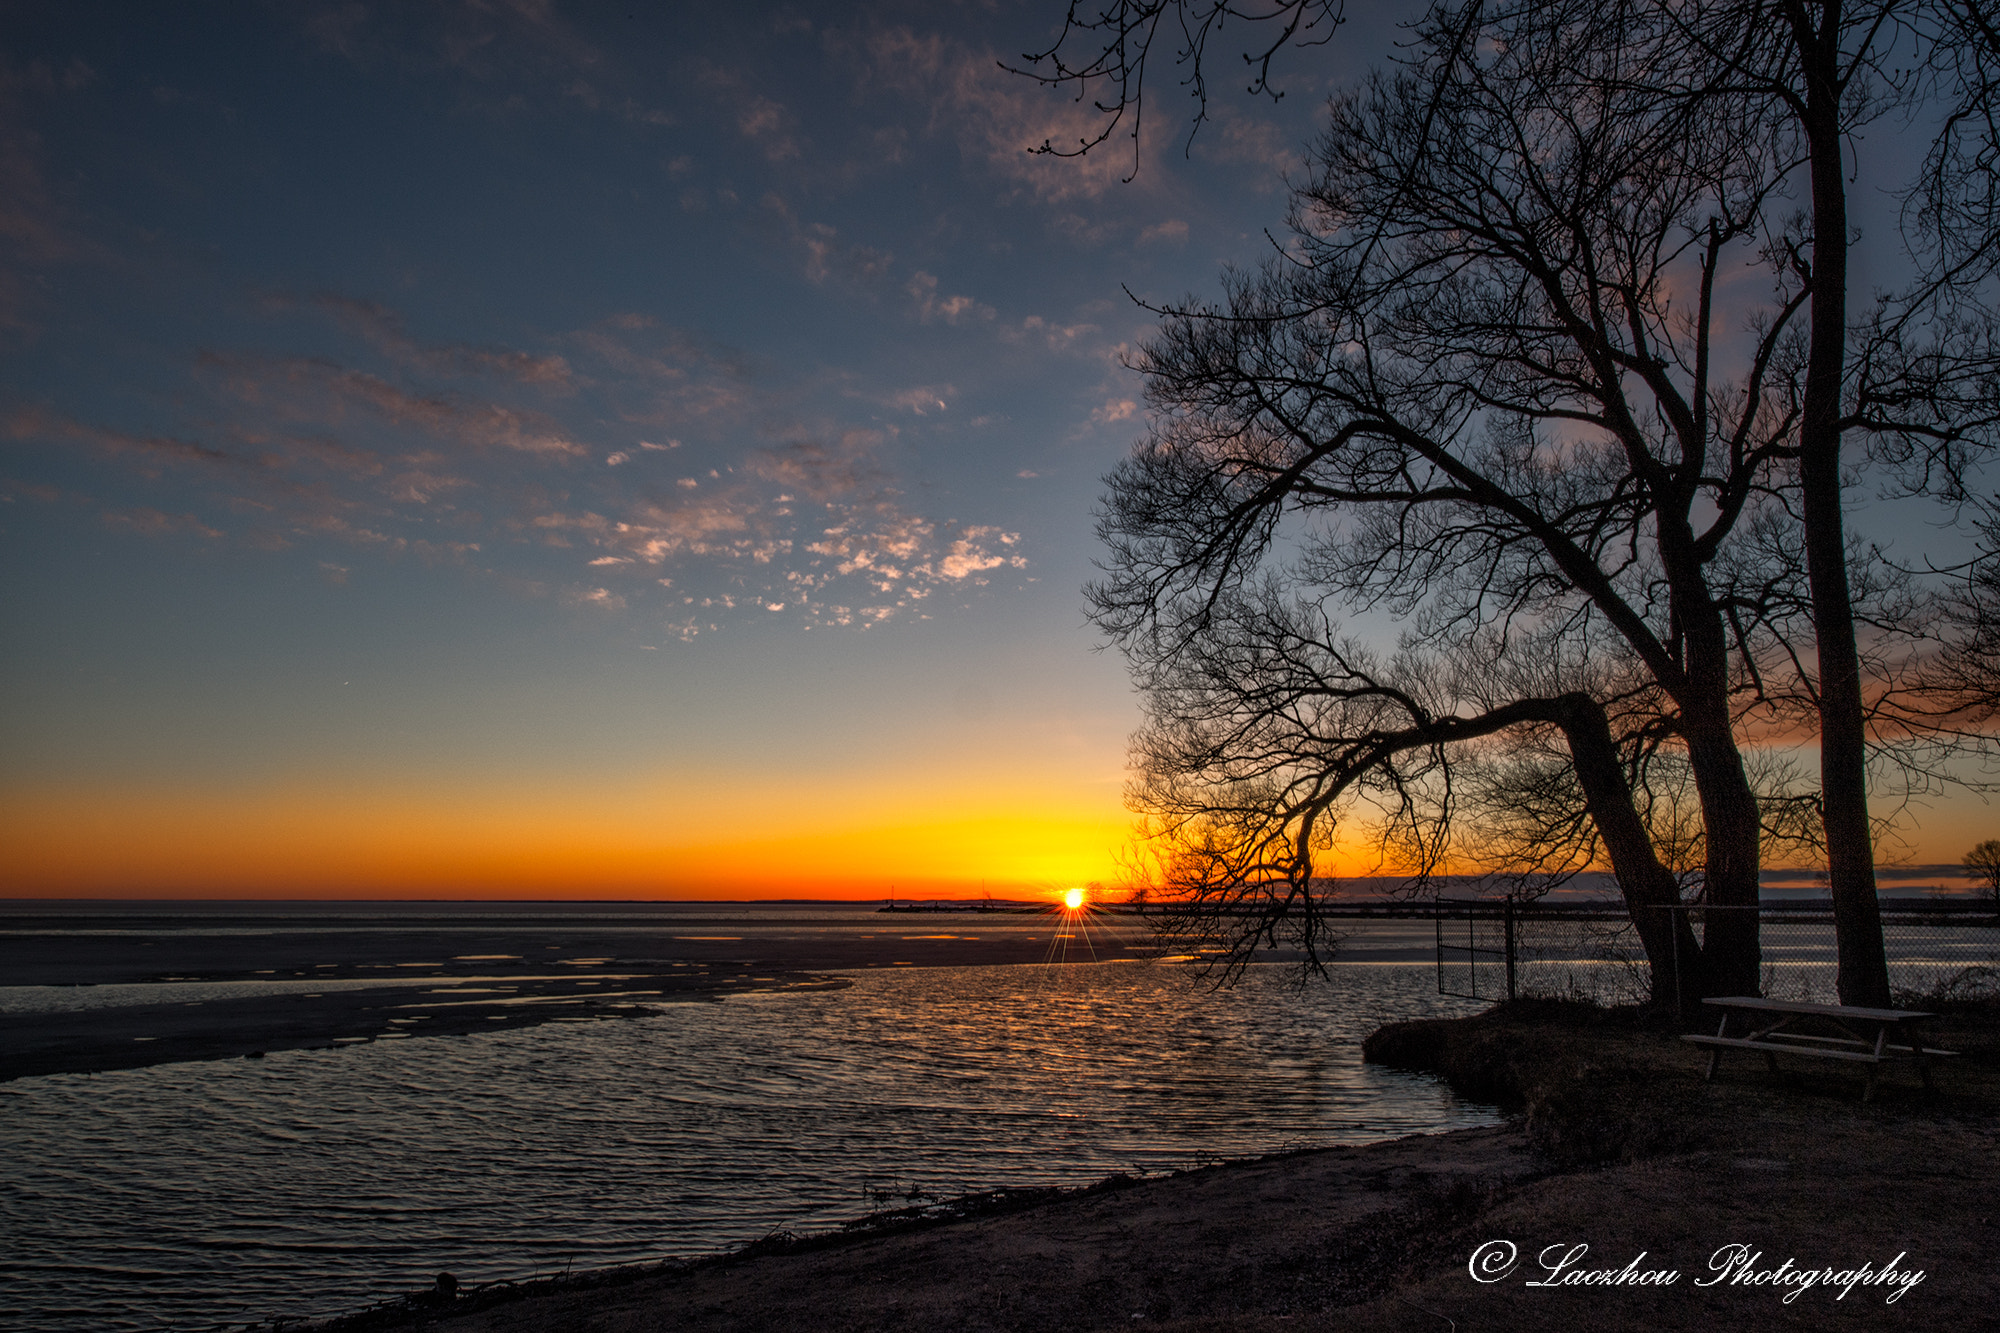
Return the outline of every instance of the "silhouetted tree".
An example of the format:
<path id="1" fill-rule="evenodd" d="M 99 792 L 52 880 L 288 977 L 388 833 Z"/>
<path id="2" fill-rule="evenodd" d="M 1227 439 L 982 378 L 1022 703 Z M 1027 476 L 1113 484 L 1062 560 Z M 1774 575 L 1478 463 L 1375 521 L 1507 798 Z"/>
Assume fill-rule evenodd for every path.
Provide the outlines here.
<path id="1" fill-rule="evenodd" d="M 1967 874 L 1981 884 L 1987 896 L 1992 899 L 1996 908 L 2000 908 L 2000 840 L 1986 840 L 1977 844 L 1963 856 L 1961 863 Z"/>
<path id="2" fill-rule="evenodd" d="M 1927 628 L 1856 616 L 1854 566 L 1841 520 L 1842 442 L 1858 435 L 1913 488 L 1960 499 L 1967 460 L 1989 445 L 1994 418 L 1992 313 L 1971 295 L 1994 263 L 1994 32 L 1985 0 L 1962 4 L 1777 0 L 1435 8 L 1401 77 L 1337 102 L 1313 180 L 1296 198 L 1292 260 L 1233 283 L 1227 307 L 1175 309 L 1143 364 L 1169 426 L 1148 447 L 1156 452 L 1187 429 L 1242 449 L 1216 499 L 1166 562 L 1135 536 L 1153 519 L 1119 503 L 1140 465 L 1113 477 L 1114 578 L 1097 592 L 1100 623 L 1142 656 L 1185 636 L 1155 624 L 1177 595 L 1208 579 L 1196 610 L 1269 551 L 1280 513 L 1390 510 L 1395 540 L 1336 544 L 1370 552 L 1359 565 L 1319 552 L 1311 575 L 1358 606 L 1396 604 L 1385 570 L 1431 585 L 1439 549 L 1495 574 L 1530 549 L 1544 565 L 1509 592 L 1504 578 L 1442 623 L 1490 627 L 1489 612 L 1551 614 L 1551 587 L 1575 598 L 1670 705 L 1658 725 L 1678 738 L 1700 797 L 1708 901 L 1743 909 L 1747 942 L 1725 916 L 1710 933 L 1717 984 L 1753 988 L 1758 816 L 1735 735 L 1746 696 L 1772 717 L 1808 701 L 1823 742 L 1819 806 L 1838 920 L 1843 998 L 1887 1003 L 1865 780 L 1871 742 L 1911 737 L 1926 715 L 1884 707 L 1883 687 L 1906 668 L 1884 646 Z M 1847 309 L 1845 164 L 1864 124 L 1941 99 L 1949 107 L 1905 219 L 1924 273 L 1856 320 Z M 1770 283 L 1767 300 L 1714 306 L 1723 257 L 1754 249 Z M 1112 42 L 1109 63 L 1054 66 L 1078 85 L 1119 71 L 1106 115 L 1122 115 L 1145 71 Z M 1583 433 L 1596 493 L 1578 476 L 1568 511 L 1548 511 L 1567 431 Z M 1802 556 L 1802 583 L 1780 582 L 1741 556 L 1755 547 Z M 1453 504 L 1483 515 L 1458 529 L 1428 519 Z M 1724 376 L 1717 365 L 1732 332 L 1749 347 Z M 1774 652 L 1794 669 L 1777 686 L 1760 663 Z M 1795 172 L 1809 185 L 1803 211 L 1784 193 Z M 1128 29 L 1075 24 L 1064 37 Z M 1150 23 L 1185 4 L 1146 6 Z M 1181 50 L 1198 72 L 1202 43 Z"/>
<path id="3" fill-rule="evenodd" d="M 1138 651 L 1148 723 L 1135 739 L 1133 803 L 1145 813 L 1160 856 L 1169 911 L 1161 925 L 1189 946 L 1221 944 L 1227 967 L 1241 966 L 1260 944 L 1297 946 L 1315 967 L 1339 936 L 1314 866 L 1338 822 L 1366 822 L 1397 862 L 1424 871 L 1443 859 L 1454 829 L 1509 811 L 1507 864 L 1517 869 L 1539 854 L 1543 874 L 1530 893 L 1580 867 L 1572 841 L 1588 829 L 1589 852 L 1602 848 L 1616 868 L 1655 970 L 1655 994 L 1669 997 L 1678 987 L 1666 965 L 1678 957 L 1693 990 L 1703 954 L 1684 917 L 1665 911 L 1681 902 L 1680 881 L 1653 853 L 1657 840 L 1634 798 L 1633 768 L 1621 755 L 1610 712 L 1582 683 L 1613 684 L 1603 672 L 1524 666 L 1521 657 L 1408 653 L 1384 662 L 1361 646 L 1339 640 L 1318 607 L 1266 585 L 1225 591 L 1205 610 L 1204 623 L 1171 652 Z M 1563 745 L 1568 763 L 1527 783 L 1518 769 L 1501 779 L 1479 765 L 1501 738 L 1532 738 Z"/>
<path id="4" fill-rule="evenodd" d="M 1993 313 L 1963 300 L 1992 269 L 1995 45 L 1989 0 L 1718 0 L 1684 4 L 1655 2 L 1665 57 L 1681 56 L 1682 75 L 1648 76 L 1663 93 L 1745 105 L 1769 118 L 1782 152 L 1801 162 L 1809 183 L 1809 207 L 1779 232 L 1809 305 L 1797 429 L 1797 488 L 1815 631 L 1823 821 L 1839 958 L 1839 992 L 1845 1002 L 1881 1006 L 1891 1001 L 1877 903 L 1868 797 L 1869 705 L 1851 597 L 1843 507 L 1846 442 L 1857 437 L 1930 489 L 1959 500 L 1968 451 L 1990 443 L 1992 343 Z M 1906 182 L 1906 235 L 1915 253 L 1932 261 L 1920 279 L 1855 319 L 1848 278 L 1852 234 L 1847 190 L 1863 127 L 1926 105 L 1941 98 L 1949 112 L 1919 179 Z"/>
<path id="5" fill-rule="evenodd" d="M 1388 794 L 1383 829 L 1420 868 L 1430 863 L 1450 811 L 1451 749 L 1535 726 L 1563 735 L 1587 809 L 1642 924 L 1680 896 L 1637 812 L 1608 707 L 1639 720 L 1621 740 L 1679 757 L 1700 800 L 1704 898 L 1713 907 L 1702 960 L 1711 988 L 1750 991 L 1759 984 L 1755 913 L 1763 825 L 1737 733 L 1825 697 L 1804 664 L 1820 620 L 1810 549 L 1799 559 L 1797 509 L 1816 332 L 1812 270 L 1787 230 L 1786 182 L 1801 160 L 1758 99 L 1663 94 L 1657 69 L 1679 27 L 1650 9 L 1571 3 L 1484 19 L 1479 8 L 1439 11 L 1421 30 L 1404 71 L 1335 101 L 1308 180 L 1295 193 L 1286 255 L 1227 281 L 1226 303 L 1169 309 L 1140 362 L 1154 413 L 1152 435 L 1114 475 L 1103 523 L 1111 576 L 1092 591 L 1096 620 L 1125 648 L 1149 702 L 1134 798 L 1178 844 L 1182 894 L 1292 932 L 1310 947 L 1315 934 L 1312 851 L 1340 804 L 1367 790 Z M 1966 368 L 1945 352 L 1879 337 L 1862 358 L 1856 422 L 1886 437 L 1932 439 Z M 1404 650 L 1384 664 L 1343 643 L 1326 607 L 1392 613 L 1405 624 Z M 1719 278 L 1760 265 L 1766 295 L 1717 301 Z M 1610 763 L 1585 759 L 1602 730 Z M 1904 632 L 1885 617 L 1878 640 Z"/>
<path id="6" fill-rule="evenodd" d="M 1253 34 L 1248 47 L 1240 51 L 1249 93 L 1278 101 L 1284 94 L 1271 80 L 1272 62 L 1288 45 L 1319 46 L 1329 41 L 1343 20 L 1344 0 L 1133 0 L 1070 0 L 1060 34 L 1048 47 L 1022 56 L 1023 65 L 1001 67 L 1088 101 L 1104 116 L 1099 132 L 1069 145 L 1046 140 L 1032 151 L 1057 156 L 1081 156 L 1104 144 L 1129 119 L 1135 173 L 1148 78 L 1155 67 L 1155 47 L 1166 28 L 1172 70 L 1196 103 L 1189 130 L 1190 142 L 1207 118 L 1210 47 L 1232 23 Z"/>
<path id="7" fill-rule="evenodd" d="M 1176 667 L 1241 621 L 1223 607 L 1255 565 L 1283 567 L 1277 587 L 1406 620 L 1406 658 L 1467 644 L 1490 665 L 1517 661 L 1526 644 L 1549 666 L 1542 687 L 1491 702 L 1464 688 L 1394 703 L 1408 719 L 1391 728 L 1366 716 L 1390 699 L 1379 674 L 1340 651 L 1327 659 L 1361 680 L 1360 709 L 1315 720 L 1354 757 L 1329 769 L 1312 754 L 1287 754 L 1307 785 L 1291 816 L 1284 906 L 1294 915 L 1310 901 L 1313 830 L 1362 772 L 1404 789 L 1403 757 L 1531 722 L 1562 727 L 1553 709 L 1600 697 L 1583 666 L 1614 662 L 1623 689 L 1656 695 L 1702 796 L 1707 901 L 1745 911 L 1711 920 L 1704 957 L 1713 988 L 1748 992 L 1757 986 L 1758 809 L 1734 737 L 1735 663 L 1763 611 L 1755 591 L 1714 587 L 1711 566 L 1727 571 L 1789 443 L 1784 369 L 1800 299 L 1782 287 L 1733 388 L 1719 377 L 1715 278 L 1757 252 L 1765 202 L 1780 178 L 1753 135 L 1758 127 L 1627 91 L 1624 42 L 1579 7 L 1574 25 L 1487 33 L 1468 9 L 1427 24 L 1407 71 L 1335 101 L 1311 179 L 1295 193 L 1288 256 L 1230 280 L 1227 306 L 1170 310 L 1141 362 L 1155 416 L 1152 437 L 1113 477 L 1104 526 L 1112 576 L 1093 591 L 1097 620 L 1128 652 L 1152 702 L 1150 735 L 1177 726 Z M 1679 895 L 1633 820 L 1639 866 L 1617 864 L 1641 925 Z M 1210 840 L 1199 891 L 1269 893 L 1281 868 L 1264 857 L 1235 863 Z M 1631 812 L 1630 795 L 1593 804 L 1592 814 L 1620 862 L 1607 817 Z M 1582 728 L 1564 728 L 1586 793 L 1598 790 L 1578 750 Z M 1449 677 L 1468 684 L 1517 673 L 1469 665 Z M 1237 673 L 1255 691 L 1264 664 L 1252 660 Z M 1142 737 L 1141 774 L 1160 765 Z M 1148 806 L 1158 788 L 1142 776 L 1137 795 Z M 1243 829 L 1207 820 L 1239 843 Z"/>

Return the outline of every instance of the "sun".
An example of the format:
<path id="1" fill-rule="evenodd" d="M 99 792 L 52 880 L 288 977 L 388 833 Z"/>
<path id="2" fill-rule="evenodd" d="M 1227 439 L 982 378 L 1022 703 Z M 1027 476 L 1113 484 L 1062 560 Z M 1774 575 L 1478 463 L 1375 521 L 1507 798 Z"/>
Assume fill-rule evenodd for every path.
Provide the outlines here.
<path id="1" fill-rule="evenodd" d="M 1084 891 L 1080 888 L 1070 888 L 1063 894 L 1063 901 L 1065 909 L 1072 912 L 1079 910 L 1084 902 Z"/>

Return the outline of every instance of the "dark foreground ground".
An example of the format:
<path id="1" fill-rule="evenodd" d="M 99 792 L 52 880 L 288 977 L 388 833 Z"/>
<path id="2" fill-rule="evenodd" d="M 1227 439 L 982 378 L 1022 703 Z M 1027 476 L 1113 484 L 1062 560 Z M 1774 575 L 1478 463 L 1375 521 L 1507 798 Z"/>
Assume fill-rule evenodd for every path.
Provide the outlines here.
<path id="1" fill-rule="evenodd" d="M 1702 1054 L 1672 1037 L 1596 1011 L 1520 1004 L 1471 1021 L 1397 1025 L 1370 1041 L 1371 1059 L 1438 1069 L 1469 1095 L 1499 1099 L 1520 1111 L 1512 1126 L 1267 1159 L 1137 1183 L 1116 1181 L 1059 1197 L 968 1200 L 965 1218 L 940 1223 L 885 1217 L 842 1237 L 777 1237 L 727 1259 L 410 1300 L 323 1326 L 327 1331 L 419 1326 L 445 1333 L 636 1333 L 640 1330 L 1077 1330 L 1144 1327 L 1181 1330 L 1543 1330 L 1970 1329 L 2000 1327 L 2000 1021 L 1991 1011 L 1961 1013 L 1936 1038 L 1966 1054 L 1943 1070 L 1940 1096 L 1925 1096 L 1904 1073 L 1860 1105 L 1858 1077 L 1838 1072 L 1771 1075 L 1754 1059 L 1735 1060 L 1715 1085 L 1701 1082 Z M 1800 1287 L 1785 1273 L 1834 1269 L 1840 1284 L 1891 1268 L 1890 1282 Z M 1592 1284 L 1535 1285 L 1571 1255 L 1565 1274 L 1601 1274 Z M 1672 1282 L 1635 1284 L 1635 1274 L 1678 1273 Z M 1734 1253 L 1748 1265 L 1713 1268 Z"/>

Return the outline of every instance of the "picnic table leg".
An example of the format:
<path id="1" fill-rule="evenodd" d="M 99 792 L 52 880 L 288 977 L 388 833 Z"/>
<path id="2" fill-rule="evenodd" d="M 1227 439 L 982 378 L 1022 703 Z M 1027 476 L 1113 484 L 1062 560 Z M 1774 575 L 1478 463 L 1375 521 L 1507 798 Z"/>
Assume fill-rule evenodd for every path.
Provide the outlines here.
<path id="1" fill-rule="evenodd" d="M 1712 1082 L 1718 1070 L 1722 1047 L 1711 1047 L 1704 1082 Z M 1727 1009 L 1720 1011 L 1721 1015 L 1716 1033 L 1716 1037 L 1726 1037 L 1729 1018 Z"/>
<path id="2" fill-rule="evenodd" d="M 1909 1024 L 1911 1029 L 1909 1039 L 1926 1093 L 1935 1095 L 1936 1089 L 1932 1079 L 1930 1062 L 1925 1049 L 1925 1037 L 1915 1024 Z"/>
<path id="3" fill-rule="evenodd" d="M 1863 1093 L 1862 1102 L 1866 1105 L 1871 1099 L 1881 1067 L 1881 1061 L 1889 1033 L 1889 1023 L 1879 1021 L 1874 1048 L 1875 1062 L 1869 1065 Z"/>
<path id="4" fill-rule="evenodd" d="M 1753 1030 L 1750 1034 L 1751 1040 L 1764 1041 L 1775 1033 L 1781 1032 L 1789 1026 L 1792 1020 L 1788 1018 L 1778 1021 L 1769 1027 Z M 1766 1048 L 1764 1052 L 1769 1073 L 1775 1076 L 1780 1073 L 1775 1051 Z"/>

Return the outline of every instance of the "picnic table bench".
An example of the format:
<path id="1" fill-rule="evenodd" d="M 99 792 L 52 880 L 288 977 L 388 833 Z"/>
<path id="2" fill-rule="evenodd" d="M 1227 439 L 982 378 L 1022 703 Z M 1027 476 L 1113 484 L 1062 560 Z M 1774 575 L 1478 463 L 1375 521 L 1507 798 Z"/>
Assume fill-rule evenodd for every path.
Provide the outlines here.
<path id="1" fill-rule="evenodd" d="M 1867 1064 L 1868 1070 L 1862 1101 L 1870 1100 L 1881 1065 L 1894 1061 L 1915 1061 L 1927 1090 L 1933 1089 L 1930 1058 L 1956 1056 L 1956 1052 L 1923 1046 L 1920 1034 L 1921 1024 L 1936 1016 L 1923 1012 L 1736 996 L 1707 998 L 1702 1002 L 1721 1011 L 1715 1035 L 1687 1034 L 1682 1040 L 1711 1048 L 1705 1079 L 1713 1081 L 1723 1050 L 1732 1048 L 1763 1051 L 1773 1074 L 1778 1071 L 1777 1054 L 1788 1053 Z M 1732 1018 L 1749 1030 L 1742 1035 L 1730 1036 Z"/>

